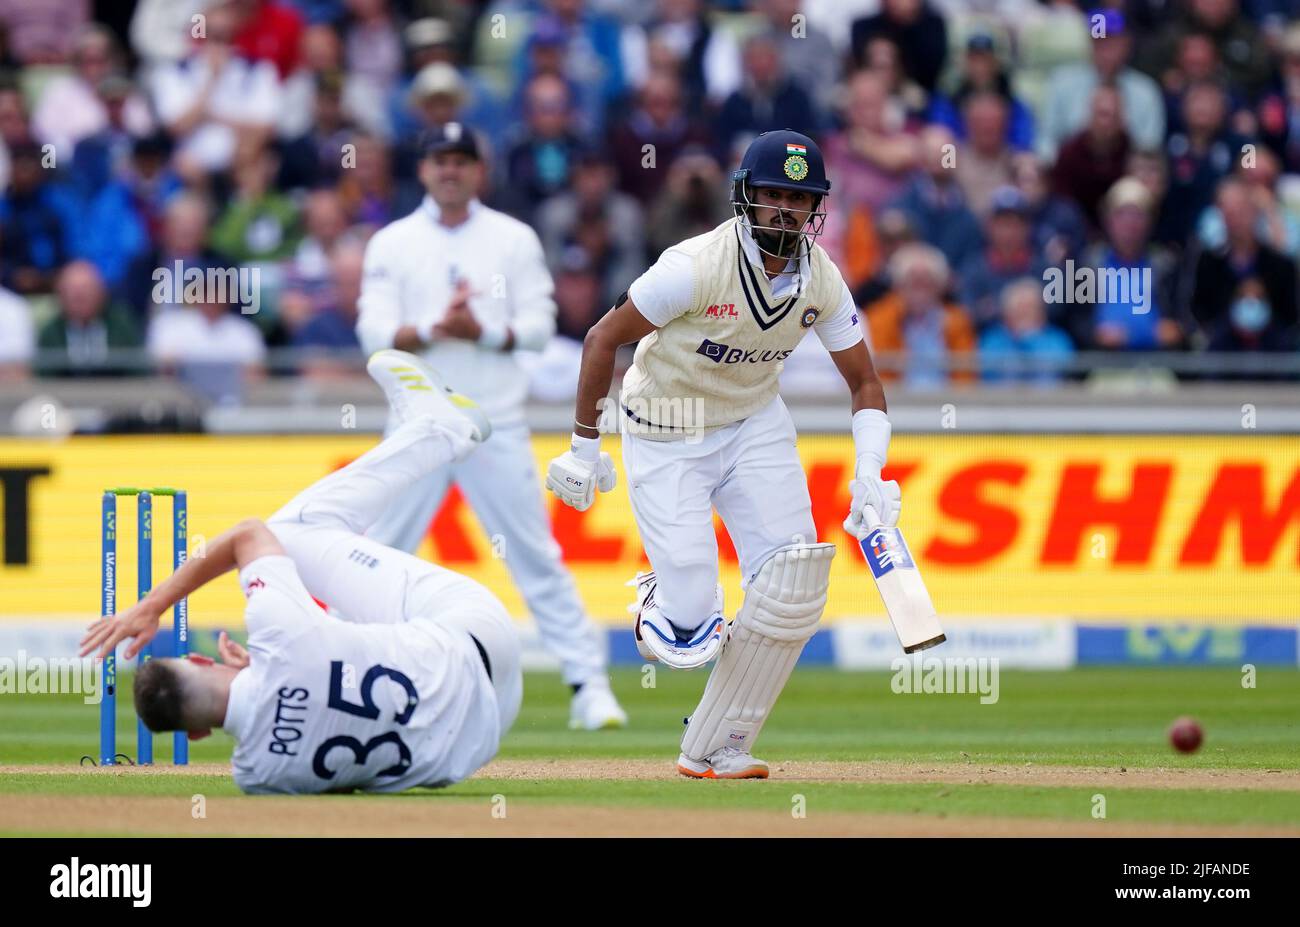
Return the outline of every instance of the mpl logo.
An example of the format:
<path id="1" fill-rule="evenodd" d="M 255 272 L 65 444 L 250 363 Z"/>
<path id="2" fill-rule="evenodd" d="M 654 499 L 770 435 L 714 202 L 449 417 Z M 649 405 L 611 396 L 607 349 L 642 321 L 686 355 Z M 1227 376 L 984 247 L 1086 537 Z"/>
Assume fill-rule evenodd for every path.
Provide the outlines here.
<path id="1" fill-rule="evenodd" d="M 895 568 L 915 568 L 914 562 L 898 528 L 879 527 L 875 529 L 865 538 L 861 540 L 860 546 L 875 578 L 879 578 Z"/>
<path id="2" fill-rule="evenodd" d="M 715 318 L 738 318 L 739 316 L 734 304 L 715 304 L 708 307 L 705 313 L 706 317 Z"/>
<path id="3" fill-rule="evenodd" d="M 701 343 L 696 352 L 717 363 L 733 364 L 742 363 L 760 363 L 784 360 L 792 353 L 792 349 L 776 350 L 743 349 L 705 339 Z"/>

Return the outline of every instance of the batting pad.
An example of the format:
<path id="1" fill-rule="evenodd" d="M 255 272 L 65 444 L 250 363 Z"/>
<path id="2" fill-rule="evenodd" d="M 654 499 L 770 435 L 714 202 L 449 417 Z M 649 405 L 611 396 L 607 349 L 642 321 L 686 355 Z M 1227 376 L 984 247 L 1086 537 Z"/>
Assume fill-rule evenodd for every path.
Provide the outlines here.
<path id="1" fill-rule="evenodd" d="M 686 757 L 701 761 L 722 747 L 731 746 L 749 752 L 808 640 L 813 635 L 826 605 L 829 571 L 837 548 L 832 544 L 798 545 L 780 548 L 764 563 L 746 590 L 743 604 L 732 624 L 730 636 L 710 676 L 699 706 L 688 721 L 681 748 Z"/>

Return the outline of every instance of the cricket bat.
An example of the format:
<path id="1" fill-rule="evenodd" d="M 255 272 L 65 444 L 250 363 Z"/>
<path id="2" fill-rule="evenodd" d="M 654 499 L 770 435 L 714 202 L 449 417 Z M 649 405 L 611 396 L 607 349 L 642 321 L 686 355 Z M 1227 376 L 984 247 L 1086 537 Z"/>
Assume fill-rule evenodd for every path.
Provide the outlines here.
<path id="1" fill-rule="evenodd" d="M 936 646 L 944 642 L 946 638 L 923 580 L 899 529 L 876 524 L 859 543 L 864 557 L 871 570 L 881 597 L 905 653 L 909 654 Z"/>

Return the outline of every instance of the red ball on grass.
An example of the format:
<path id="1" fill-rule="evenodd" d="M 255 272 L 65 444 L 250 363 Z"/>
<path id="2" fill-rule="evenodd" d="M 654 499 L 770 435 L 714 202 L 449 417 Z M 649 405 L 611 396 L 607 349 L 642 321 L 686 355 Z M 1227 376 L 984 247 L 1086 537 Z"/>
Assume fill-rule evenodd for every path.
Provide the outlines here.
<path id="1" fill-rule="evenodd" d="M 1169 730 L 1169 738 L 1173 747 L 1181 753 L 1194 753 L 1200 746 L 1203 740 L 1203 730 L 1196 720 L 1186 715 L 1175 720 Z"/>

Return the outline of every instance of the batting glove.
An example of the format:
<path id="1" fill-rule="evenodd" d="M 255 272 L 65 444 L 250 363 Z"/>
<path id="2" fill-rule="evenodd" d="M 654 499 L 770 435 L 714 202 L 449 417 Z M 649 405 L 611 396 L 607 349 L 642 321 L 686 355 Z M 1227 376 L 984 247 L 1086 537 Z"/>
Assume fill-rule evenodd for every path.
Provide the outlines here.
<path id="1" fill-rule="evenodd" d="M 599 438 L 586 438 L 574 434 L 570 450 L 552 460 L 548 468 L 546 486 L 565 504 L 579 511 L 585 511 L 593 504 L 596 491 L 609 492 L 615 487 L 617 479 L 610 454 L 599 451 Z"/>
<path id="2" fill-rule="evenodd" d="M 881 525 L 892 527 L 897 524 L 901 508 L 901 494 L 897 481 L 882 481 L 881 470 L 885 462 L 892 429 L 886 415 L 879 410 L 863 409 L 853 415 L 853 433 L 857 458 L 854 478 L 849 485 L 852 496 L 850 512 L 844 523 L 844 530 L 861 541 L 874 528 Z"/>
<path id="3" fill-rule="evenodd" d="M 901 509 L 901 493 L 897 481 L 883 481 L 877 473 L 859 474 L 860 478 L 851 481 L 849 487 L 852 493 L 851 511 L 843 524 L 845 531 L 859 540 L 864 539 L 877 525 L 892 526 L 897 524 Z"/>

